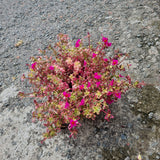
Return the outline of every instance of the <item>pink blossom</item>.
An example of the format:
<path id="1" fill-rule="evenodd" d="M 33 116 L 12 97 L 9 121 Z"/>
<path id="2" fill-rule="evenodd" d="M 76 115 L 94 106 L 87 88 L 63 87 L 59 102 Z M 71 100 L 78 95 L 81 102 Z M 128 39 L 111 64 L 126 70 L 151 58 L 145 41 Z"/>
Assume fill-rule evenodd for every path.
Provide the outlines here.
<path id="1" fill-rule="evenodd" d="M 118 98 L 120 99 L 121 97 L 121 92 L 116 92 L 114 95 Z"/>
<path id="2" fill-rule="evenodd" d="M 109 47 L 113 44 L 109 42 L 108 42 L 104 44 L 108 47 Z"/>
<path id="3" fill-rule="evenodd" d="M 67 101 L 65 104 L 65 108 L 66 110 L 69 106 L 69 103 Z"/>
<path id="4" fill-rule="evenodd" d="M 37 63 L 35 61 L 31 66 L 32 69 L 34 70 Z"/>
<path id="5" fill-rule="evenodd" d="M 63 92 L 63 95 L 66 97 L 70 97 L 71 95 L 69 93 Z"/>
<path id="6" fill-rule="evenodd" d="M 119 76 L 120 77 L 122 77 L 123 79 L 124 75 L 123 77 L 120 73 Z"/>
<path id="7" fill-rule="evenodd" d="M 84 89 L 84 85 L 80 85 L 79 88 L 80 90 Z"/>
<path id="8" fill-rule="evenodd" d="M 118 64 L 118 60 L 113 60 L 112 63 L 112 65 L 117 65 Z"/>
<path id="9" fill-rule="evenodd" d="M 84 59 L 84 66 L 88 65 L 87 64 L 87 63 Z"/>
<path id="10" fill-rule="evenodd" d="M 54 70 L 54 66 L 50 66 L 49 68 L 50 70 Z"/>
<path id="11" fill-rule="evenodd" d="M 71 119 L 70 121 L 69 128 L 72 129 L 72 128 L 77 126 L 78 122 L 79 121 L 75 120 Z"/>
<path id="12" fill-rule="evenodd" d="M 100 87 L 98 86 L 102 83 L 100 82 L 96 82 L 97 87 Z"/>
<path id="13" fill-rule="evenodd" d="M 94 76 L 94 78 L 99 79 L 101 78 L 101 75 L 98 75 L 98 73 L 95 73 Z"/>
<path id="14" fill-rule="evenodd" d="M 108 38 L 104 37 L 102 37 L 102 40 L 107 47 L 111 46 L 113 44 L 109 42 L 108 43 Z"/>
<path id="15" fill-rule="evenodd" d="M 108 59 L 106 58 L 105 57 L 104 61 L 108 62 Z"/>
<path id="16" fill-rule="evenodd" d="M 91 87 L 91 83 L 89 81 L 87 87 L 87 88 Z"/>
<path id="17" fill-rule="evenodd" d="M 94 53 L 93 53 L 92 56 L 92 58 L 94 58 L 98 55 Z"/>
<path id="18" fill-rule="evenodd" d="M 112 104 L 114 101 L 110 99 L 108 99 L 106 100 L 107 104 Z"/>
<path id="19" fill-rule="evenodd" d="M 109 42 L 108 41 L 108 38 L 104 37 L 102 37 L 102 41 L 105 43 Z"/>
<path id="20" fill-rule="evenodd" d="M 113 93 L 109 91 L 107 94 L 107 96 L 113 95 L 111 94 Z"/>
<path id="21" fill-rule="evenodd" d="M 80 103 L 80 107 L 81 106 L 85 104 L 85 102 L 84 98 L 83 98 Z"/>
<path id="22" fill-rule="evenodd" d="M 81 40 L 79 38 L 75 44 L 75 46 L 77 49 L 80 45 L 80 42 Z"/>
<path id="23" fill-rule="evenodd" d="M 112 86 L 113 86 L 114 82 L 114 79 L 112 79 L 109 85 Z"/>

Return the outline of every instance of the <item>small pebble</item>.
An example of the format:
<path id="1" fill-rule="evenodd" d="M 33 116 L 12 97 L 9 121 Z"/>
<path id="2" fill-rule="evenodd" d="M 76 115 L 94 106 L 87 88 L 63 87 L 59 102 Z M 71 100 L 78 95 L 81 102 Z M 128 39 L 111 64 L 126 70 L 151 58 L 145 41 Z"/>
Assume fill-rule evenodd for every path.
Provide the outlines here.
<path id="1" fill-rule="evenodd" d="M 0 31 L 3 30 L 2 26 L 0 26 Z"/>
<path id="2" fill-rule="evenodd" d="M 127 138 L 128 137 L 124 134 L 121 134 L 121 138 L 122 140 L 126 140 Z"/>
<path id="3" fill-rule="evenodd" d="M 153 114 L 155 113 L 151 112 L 148 114 L 148 118 L 151 119 L 153 118 Z"/>
<path id="4" fill-rule="evenodd" d="M 133 124 L 129 122 L 128 125 L 127 123 L 128 128 L 132 128 L 133 126 Z"/>
<path id="5" fill-rule="evenodd" d="M 153 44 L 150 42 L 148 42 L 147 45 L 150 46 Z"/>
<path id="6" fill-rule="evenodd" d="M 139 38 L 142 36 L 139 34 L 136 36 Z"/>
<path id="7" fill-rule="evenodd" d="M 127 157 L 123 160 L 131 160 L 129 159 L 131 158 Z"/>
<path id="8" fill-rule="evenodd" d="M 137 47 L 141 48 L 143 46 L 140 44 L 138 44 Z"/>

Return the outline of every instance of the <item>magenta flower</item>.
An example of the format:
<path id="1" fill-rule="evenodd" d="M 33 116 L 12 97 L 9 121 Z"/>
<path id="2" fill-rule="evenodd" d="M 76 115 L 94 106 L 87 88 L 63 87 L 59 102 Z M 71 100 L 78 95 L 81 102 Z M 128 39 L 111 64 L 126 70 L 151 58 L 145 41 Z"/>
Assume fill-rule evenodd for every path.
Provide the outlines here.
<path id="1" fill-rule="evenodd" d="M 112 92 L 109 91 L 107 94 L 108 96 L 112 95 Z"/>
<path id="2" fill-rule="evenodd" d="M 114 82 L 114 79 L 112 79 L 109 85 L 112 86 L 113 86 Z"/>
<path id="3" fill-rule="evenodd" d="M 87 63 L 84 59 L 84 66 L 88 65 L 87 64 Z"/>
<path id="4" fill-rule="evenodd" d="M 50 66 L 49 68 L 50 70 L 54 70 L 54 66 Z"/>
<path id="5" fill-rule="evenodd" d="M 37 63 L 35 61 L 31 66 L 32 69 L 34 70 Z"/>
<path id="6" fill-rule="evenodd" d="M 122 77 L 123 79 L 124 75 L 123 77 L 120 73 L 119 76 L 120 77 Z"/>
<path id="7" fill-rule="evenodd" d="M 113 60 L 112 63 L 112 65 L 117 65 L 118 64 L 118 60 Z"/>
<path id="8" fill-rule="evenodd" d="M 116 92 L 114 95 L 118 98 L 120 99 L 121 97 L 121 92 Z"/>
<path id="9" fill-rule="evenodd" d="M 102 83 L 100 82 L 96 82 L 97 87 L 100 87 L 98 86 Z"/>
<path id="10" fill-rule="evenodd" d="M 106 58 L 105 57 L 104 61 L 108 62 L 108 59 Z"/>
<path id="11" fill-rule="evenodd" d="M 66 97 L 70 97 L 71 95 L 69 93 L 63 92 L 63 95 Z"/>
<path id="12" fill-rule="evenodd" d="M 107 45 L 105 46 L 109 47 L 113 44 L 108 42 L 104 44 Z"/>
<path id="13" fill-rule="evenodd" d="M 87 87 L 87 88 L 91 87 L 91 83 L 89 81 Z"/>
<path id="14" fill-rule="evenodd" d="M 79 38 L 75 44 L 75 46 L 77 49 L 80 45 L 80 42 L 81 40 Z"/>
<path id="15" fill-rule="evenodd" d="M 84 98 L 83 98 L 80 103 L 80 107 L 81 106 L 85 104 L 85 102 Z"/>
<path id="16" fill-rule="evenodd" d="M 80 85 L 79 88 L 80 90 L 84 89 L 84 85 Z"/>
<path id="17" fill-rule="evenodd" d="M 108 43 L 108 38 L 104 37 L 102 37 L 102 40 L 107 47 L 111 46 L 113 44 L 109 42 Z"/>
<path id="18" fill-rule="evenodd" d="M 94 53 L 93 53 L 92 56 L 92 58 L 94 58 L 98 55 Z"/>
<path id="19" fill-rule="evenodd" d="M 71 119 L 70 121 L 69 128 L 72 129 L 72 128 L 77 126 L 78 122 L 79 121 L 75 120 Z"/>
<path id="20" fill-rule="evenodd" d="M 98 75 L 98 73 L 95 73 L 94 76 L 94 78 L 99 79 L 101 78 L 101 75 Z"/>
<path id="21" fill-rule="evenodd" d="M 66 110 L 69 106 L 69 103 L 67 101 L 65 104 L 65 108 Z"/>
<path id="22" fill-rule="evenodd" d="M 107 99 L 106 102 L 108 104 L 112 104 L 114 101 L 110 99 Z"/>
<path id="23" fill-rule="evenodd" d="M 108 38 L 104 37 L 102 37 L 102 41 L 105 43 L 109 42 L 108 41 Z"/>

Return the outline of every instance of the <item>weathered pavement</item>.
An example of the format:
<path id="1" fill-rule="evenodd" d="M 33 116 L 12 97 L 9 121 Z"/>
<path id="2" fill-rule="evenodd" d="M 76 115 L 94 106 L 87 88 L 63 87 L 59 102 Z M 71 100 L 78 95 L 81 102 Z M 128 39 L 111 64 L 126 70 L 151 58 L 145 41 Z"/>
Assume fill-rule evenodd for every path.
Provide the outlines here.
<path id="1" fill-rule="evenodd" d="M 43 1 L 39 0 L 32 0 L 28 1 L 18 0 L 0 0 L 0 160 L 55 160 L 69 160 L 85 160 L 94 159 L 98 160 L 107 159 L 135 159 L 138 153 L 142 153 L 144 159 L 160 159 L 160 130 L 159 126 L 160 116 L 159 96 L 160 88 L 160 0 L 78 0 L 47 0 Z M 28 85 L 22 87 L 20 80 L 21 75 L 27 71 L 26 63 L 30 63 L 29 57 L 38 54 L 38 48 L 45 49 L 47 45 L 56 41 L 56 37 L 59 32 L 68 34 L 74 41 L 85 36 L 89 31 L 92 36 L 93 43 L 101 38 L 101 34 L 108 37 L 113 44 L 107 55 L 112 55 L 114 49 L 119 49 L 123 52 L 128 52 L 130 56 L 128 61 L 132 64 L 131 70 L 129 71 L 132 78 L 144 81 L 154 86 L 143 91 L 142 93 L 134 91 L 129 92 L 123 99 L 111 107 L 115 116 L 115 120 L 109 124 L 101 121 L 94 122 L 86 122 L 80 130 L 79 137 L 75 140 L 70 140 L 67 134 L 63 133 L 52 139 L 46 141 L 44 145 L 40 145 L 41 135 L 44 129 L 40 123 L 35 124 L 31 122 L 31 114 L 34 107 L 32 101 L 28 99 L 21 100 L 17 97 L 17 93 L 21 90 L 28 90 Z M 116 148 L 122 148 L 128 143 L 131 149 L 130 153 L 122 152 Z M 21 40 L 24 41 L 17 47 L 14 45 Z M 112 155 L 108 150 L 113 150 Z"/>

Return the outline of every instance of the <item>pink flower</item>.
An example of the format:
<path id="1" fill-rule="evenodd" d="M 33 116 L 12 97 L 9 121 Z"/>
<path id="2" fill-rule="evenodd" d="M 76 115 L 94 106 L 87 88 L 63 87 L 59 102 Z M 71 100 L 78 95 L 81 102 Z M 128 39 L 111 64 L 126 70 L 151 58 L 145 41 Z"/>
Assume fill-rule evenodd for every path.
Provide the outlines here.
<path id="1" fill-rule="evenodd" d="M 92 56 L 92 58 L 94 58 L 98 55 L 94 53 L 93 53 Z"/>
<path id="2" fill-rule="evenodd" d="M 122 77 L 123 79 L 124 75 L 123 77 L 120 73 L 119 76 L 120 77 Z"/>
<path id="3" fill-rule="evenodd" d="M 96 82 L 97 87 L 100 87 L 98 86 L 102 83 L 100 82 Z"/>
<path id="4" fill-rule="evenodd" d="M 99 79 L 101 78 L 101 75 L 98 75 L 98 73 L 95 73 L 94 76 L 94 78 Z"/>
<path id="5" fill-rule="evenodd" d="M 80 103 L 80 107 L 81 106 L 85 104 L 85 102 L 84 98 L 83 98 Z"/>
<path id="6" fill-rule="evenodd" d="M 84 89 L 84 85 L 80 85 L 79 88 L 80 90 Z"/>
<path id="7" fill-rule="evenodd" d="M 112 104 L 114 101 L 110 99 L 108 99 L 106 100 L 107 104 Z"/>
<path id="8" fill-rule="evenodd" d="M 102 37 L 102 40 L 107 47 L 111 46 L 113 44 L 109 42 L 108 43 L 108 38 L 104 37 Z"/>
<path id="9" fill-rule="evenodd" d="M 54 67 L 52 66 L 49 67 L 50 70 L 54 70 Z"/>
<path id="10" fill-rule="evenodd" d="M 113 95 L 111 94 L 113 93 L 109 91 L 107 94 L 107 96 Z"/>
<path id="11" fill-rule="evenodd" d="M 114 82 L 114 79 L 112 79 L 109 85 L 112 86 L 113 86 Z"/>
<path id="12" fill-rule="evenodd" d="M 91 87 L 91 83 L 89 81 L 87 87 L 87 88 Z"/>
<path id="13" fill-rule="evenodd" d="M 118 60 L 113 60 L 112 63 L 112 65 L 117 65 L 118 64 Z"/>
<path id="14" fill-rule="evenodd" d="M 87 63 L 84 59 L 84 66 L 88 65 L 87 64 Z"/>
<path id="15" fill-rule="evenodd" d="M 72 129 L 72 128 L 77 126 L 78 122 L 79 121 L 75 120 L 71 119 L 70 121 L 69 128 Z"/>
<path id="16" fill-rule="evenodd" d="M 34 70 L 37 63 L 35 61 L 31 66 L 32 69 Z"/>
<path id="17" fill-rule="evenodd" d="M 104 61 L 108 62 L 108 59 L 106 58 L 105 57 Z"/>
<path id="18" fill-rule="evenodd" d="M 63 92 L 63 95 L 66 97 L 70 97 L 71 95 L 69 93 Z"/>
<path id="19" fill-rule="evenodd" d="M 79 38 L 75 44 L 75 46 L 77 49 L 80 45 L 80 42 L 81 40 Z"/>
<path id="20" fill-rule="evenodd" d="M 69 103 L 67 101 L 65 104 L 65 108 L 66 110 L 69 106 Z"/>
<path id="21" fill-rule="evenodd" d="M 116 92 L 114 95 L 118 98 L 120 99 L 121 97 L 121 92 Z"/>
<path id="22" fill-rule="evenodd" d="M 104 37 L 102 37 L 102 41 L 105 43 L 109 42 L 108 41 L 108 38 Z"/>
<path id="23" fill-rule="evenodd" d="M 113 44 L 108 42 L 104 44 L 107 45 L 105 46 L 109 47 Z"/>

